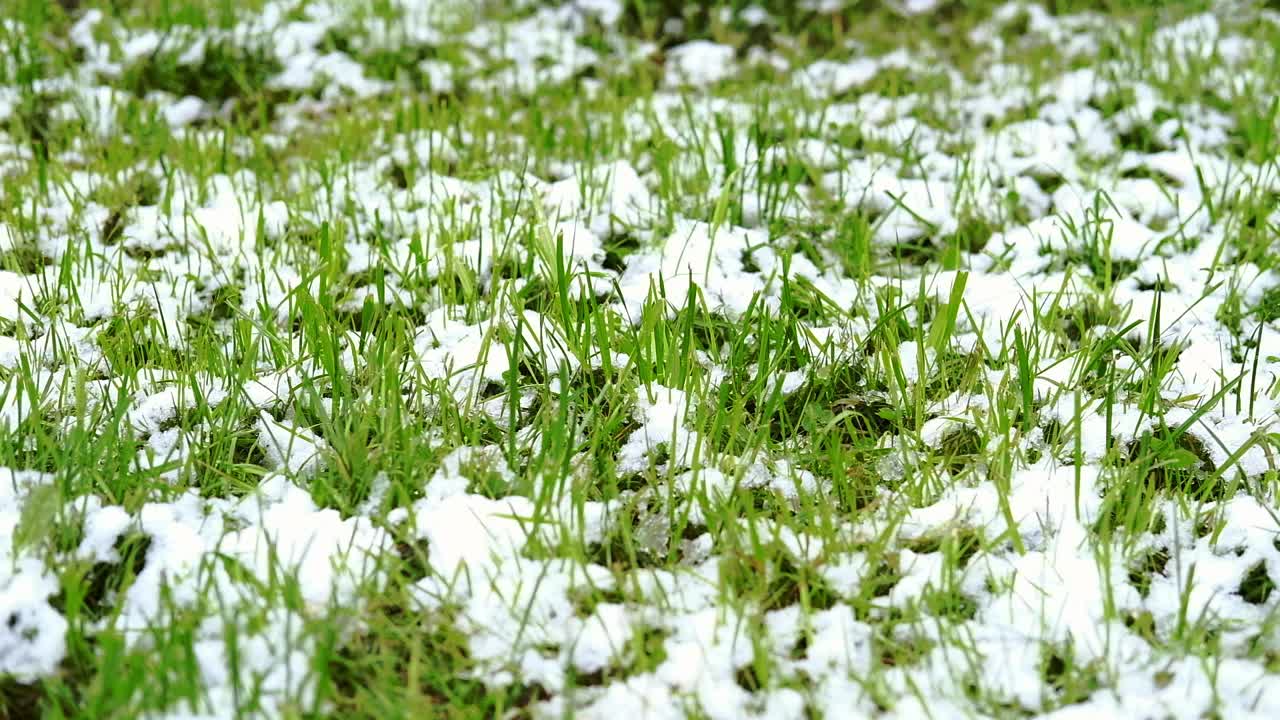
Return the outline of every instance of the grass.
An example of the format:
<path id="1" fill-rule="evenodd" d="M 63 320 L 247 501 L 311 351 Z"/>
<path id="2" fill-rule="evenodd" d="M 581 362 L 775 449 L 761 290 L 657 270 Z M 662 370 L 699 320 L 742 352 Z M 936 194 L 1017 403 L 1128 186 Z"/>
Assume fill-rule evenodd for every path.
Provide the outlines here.
<path id="1" fill-rule="evenodd" d="M 1208 5 L 1064 2 L 1006 10 L 985 1 L 943 3 L 934 15 L 907 20 L 881 4 L 849 3 L 835 12 L 765 1 L 771 22 L 754 23 L 744 3 L 622 2 L 617 20 L 589 14 L 563 24 L 554 3 L 478 3 L 411 18 L 393 1 L 345 11 L 323 3 L 17 2 L 0 21 L 0 467 L 0 547 L 0 641 L 0 718 L 127 718 L 186 712 L 221 717 L 533 717 L 638 713 L 640 699 L 684 717 L 911 714 L 1031 717 L 1078 705 L 1081 712 L 1233 715 L 1276 686 L 1276 488 L 1277 120 L 1272 62 L 1280 27 L 1251 10 L 1217 15 L 1219 39 L 1209 53 L 1168 31 Z M 738 68 L 704 88 L 666 86 L 671 49 L 694 40 L 731 44 Z M 833 97 L 800 87 L 796 71 L 817 62 L 877 58 L 903 50 Z M 190 125 L 170 125 L 163 112 L 184 96 L 202 101 Z M 1035 121 L 1068 128 L 1069 141 L 1036 125 L 1031 154 L 1006 149 Z M 1119 214 L 1142 215 L 1153 239 L 1137 248 Z M 1059 234 L 1018 241 L 1016 232 L 1054 214 Z M 284 52 L 296 33 L 262 25 L 311 20 L 302 50 Z M 1084 69 L 1097 77 L 1082 87 L 1062 80 Z M 1203 707 L 1165 689 L 1192 686 Z"/>

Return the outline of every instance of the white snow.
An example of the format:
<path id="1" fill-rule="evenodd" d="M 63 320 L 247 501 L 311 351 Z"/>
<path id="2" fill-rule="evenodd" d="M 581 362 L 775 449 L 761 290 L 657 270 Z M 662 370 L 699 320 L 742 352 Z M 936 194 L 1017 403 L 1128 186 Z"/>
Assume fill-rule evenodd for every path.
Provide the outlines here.
<path id="1" fill-rule="evenodd" d="M 735 49 L 729 46 L 704 40 L 695 40 L 674 47 L 667 51 L 665 65 L 665 83 L 674 86 L 688 85 L 696 87 L 704 87 L 712 85 L 733 75 L 735 71 Z"/>

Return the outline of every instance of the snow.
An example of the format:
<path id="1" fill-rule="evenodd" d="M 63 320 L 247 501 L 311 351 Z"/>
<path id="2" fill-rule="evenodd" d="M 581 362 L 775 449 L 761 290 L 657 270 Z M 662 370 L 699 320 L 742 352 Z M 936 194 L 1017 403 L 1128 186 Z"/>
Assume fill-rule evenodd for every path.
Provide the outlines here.
<path id="1" fill-rule="evenodd" d="M 118 540 L 133 522 L 131 515 L 121 507 L 112 505 L 95 509 L 84 519 L 84 536 L 77 550 L 77 555 L 100 563 L 119 562 L 121 558 L 115 546 Z"/>
<path id="2" fill-rule="evenodd" d="M 258 421 L 259 443 L 265 454 L 265 464 L 269 469 L 281 471 L 289 475 L 305 477 L 314 474 L 324 466 L 328 445 L 310 429 L 278 422 L 265 413 L 261 413 Z"/>
<path id="3" fill-rule="evenodd" d="M 734 65 L 735 51 L 733 47 L 704 40 L 695 40 L 674 47 L 667 51 L 664 80 L 666 84 L 673 86 L 687 85 L 697 87 L 708 87 L 733 75 L 735 71 Z"/>
<path id="4" fill-rule="evenodd" d="M 759 231 L 737 228 L 715 228 L 704 222 L 680 220 L 659 250 L 637 253 L 629 258 L 626 270 L 619 280 L 624 305 L 623 312 L 632 322 L 639 322 L 641 310 L 652 288 L 662 285 L 670 314 L 684 307 L 694 287 L 703 292 L 707 302 L 713 310 L 735 315 L 743 314 L 756 294 L 776 295 L 776 288 L 771 293 L 763 271 L 749 272 L 743 258 L 754 248 L 768 245 L 765 234 Z"/>
<path id="5" fill-rule="evenodd" d="M 56 672 L 66 651 L 65 640 L 68 624 L 64 617 L 49 605 L 48 599 L 58 592 L 58 584 L 55 578 L 42 568 L 39 560 L 28 558 L 14 566 L 7 563 L 0 575 L 0 645 L 0 674 L 10 675 L 20 682 L 29 682 Z"/>
<path id="6" fill-rule="evenodd" d="M 204 101 L 199 98 L 191 96 L 186 96 L 163 108 L 162 112 L 167 123 L 172 127 L 181 127 L 189 125 L 199 119 L 207 112 Z"/>
<path id="7" fill-rule="evenodd" d="M 16 535 L 23 517 L 24 502 L 46 502 L 53 478 L 47 474 L 0 467 L 0 675 L 8 675 L 20 682 L 29 683 L 56 672 L 66 652 L 67 621 L 48 601 L 59 592 L 59 581 L 28 548 L 15 547 Z"/>
<path id="8" fill-rule="evenodd" d="M 687 420 L 691 407 L 691 401 L 683 391 L 655 384 L 638 392 L 635 407 L 635 417 L 641 426 L 630 434 L 618 454 L 618 471 L 622 473 L 639 472 L 646 468 L 651 459 L 656 460 L 659 453 L 665 450 L 666 462 L 677 466 L 688 466 L 694 462 L 694 454 L 700 444 L 697 435 L 688 429 Z"/>

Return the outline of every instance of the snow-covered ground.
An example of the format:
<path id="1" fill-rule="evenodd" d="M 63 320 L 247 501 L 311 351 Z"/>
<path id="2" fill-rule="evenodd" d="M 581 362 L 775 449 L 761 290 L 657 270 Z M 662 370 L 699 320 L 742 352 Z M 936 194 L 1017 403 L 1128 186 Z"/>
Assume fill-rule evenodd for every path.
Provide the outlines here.
<path id="1" fill-rule="evenodd" d="M 27 2 L 0 23 L 0 466 L 0 705 L 91 717 L 197 718 L 412 715 L 620 718 L 1276 717 L 1280 712 L 1277 378 L 1280 374 L 1280 13 L 1240 1 L 1206 8 L 1059 13 L 1021 1 L 966 10 L 957 2 L 648 5 L 609 0 L 533 2 L 270 0 L 62 10 Z"/>

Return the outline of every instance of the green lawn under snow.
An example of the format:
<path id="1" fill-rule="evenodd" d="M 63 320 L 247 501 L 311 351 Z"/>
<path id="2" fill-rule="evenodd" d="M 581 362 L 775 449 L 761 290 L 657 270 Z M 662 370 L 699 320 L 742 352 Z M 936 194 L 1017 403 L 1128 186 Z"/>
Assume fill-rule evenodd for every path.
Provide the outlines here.
<path id="1" fill-rule="evenodd" d="M 718 4 L 649 0 L 8 0 L 0 3 L 0 718 L 762 718 L 1280 718 L 1280 164 L 1280 7 L 1276 3 L 932 0 L 726 0 Z"/>

